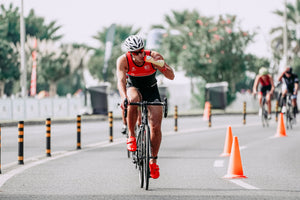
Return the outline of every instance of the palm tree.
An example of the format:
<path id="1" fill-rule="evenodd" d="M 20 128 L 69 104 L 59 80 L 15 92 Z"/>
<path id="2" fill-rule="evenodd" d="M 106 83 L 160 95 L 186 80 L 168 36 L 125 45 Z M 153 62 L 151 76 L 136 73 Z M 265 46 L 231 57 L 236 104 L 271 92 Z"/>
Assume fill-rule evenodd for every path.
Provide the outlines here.
<path id="1" fill-rule="evenodd" d="M 8 6 L 7 10 L 2 3 L 0 10 L 0 25 L 1 23 L 0 30 L 1 28 L 0 32 L 1 38 L 2 38 L 10 42 L 12 42 L 15 44 L 20 41 L 20 29 L 19 18 L 20 20 L 19 10 L 16 6 L 15 9 L 12 3 Z"/>
<path id="2" fill-rule="evenodd" d="M 297 38 L 298 33 L 300 30 L 296 28 L 300 26 L 300 0 L 296 0 L 295 4 L 289 3 L 288 2 L 286 6 L 287 10 L 287 38 L 288 42 L 287 45 L 289 50 L 288 52 L 288 56 L 292 59 L 293 59 L 300 56 L 300 38 Z M 273 51 L 274 56 L 277 60 L 281 60 L 283 56 L 283 36 L 284 28 L 283 26 L 279 26 L 272 29 L 271 28 L 270 34 L 274 36 L 273 40 L 271 42 L 271 47 Z M 279 10 L 275 10 L 273 13 L 284 19 L 284 11 Z"/>
<path id="3" fill-rule="evenodd" d="M 58 47 L 56 43 L 51 40 L 42 40 L 38 45 L 38 50 L 40 59 L 38 61 L 38 66 L 37 70 L 39 75 L 38 80 L 40 77 L 44 81 L 48 83 L 50 87 L 49 92 L 49 96 L 55 96 L 57 92 L 57 85 L 58 81 L 67 76 L 70 74 L 70 61 L 68 56 L 69 56 L 65 49 L 61 48 L 63 47 Z"/>
<path id="4" fill-rule="evenodd" d="M 20 75 L 18 58 L 18 54 L 16 48 L 13 43 L 8 43 L 8 42 L 4 40 L 0 40 L 0 97 L 3 96 L 4 92 L 5 83 L 6 83 L 11 80 L 18 80 Z"/>
<path id="5" fill-rule="evenodd" d="M 26 29 L 26 34 L 32 36 L 33 36 L 41 40 L 51 40 L 56 41 L 62 38 L 64 36 L 62 35 L 58 35 L 57 32 L 62 26 L 58 25 L 56 25 L 56 21 L 52 21 L 47 25 L 44 18 L 36 16 L 34 10 L 31 9 L 28 15 L 25 19 Z"/>

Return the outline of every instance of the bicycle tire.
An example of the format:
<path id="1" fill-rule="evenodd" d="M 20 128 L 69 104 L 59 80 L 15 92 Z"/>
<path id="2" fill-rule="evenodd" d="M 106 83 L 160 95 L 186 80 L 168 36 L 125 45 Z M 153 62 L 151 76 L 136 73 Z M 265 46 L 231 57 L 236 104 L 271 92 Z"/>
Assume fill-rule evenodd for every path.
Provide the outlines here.
<path id="1" fill-rule="evenodd" d="M 127 157 L 130 158 L 130 152 L 127 148 Z M 126 138 L 128 139 L 129 138 L 128 131 L 127 129 L 126 131 Z"/>
<path id="2" fill-rule="evenodd" d="M 262 126 L 265 127 L 266 126 L 265 115 L 266 110 L 265 109 L 264 103 L 263 103 L 262 107 L 261 110 L 262 108 L 261 116 Z"/>
<path id="3" fill-rule="evenodd" d="M 150 141 L 150 130 L 148 125 L 146 125 L 145 128 L 145 149 L 144 166 L 144 174 L 145 178 L 144 176 L 145 182 L 145 189 L 148 190 L 149 185 L 150 171 L 149 167 L 150 155 L 150 151 L 151 153 L 150 148 L 151 148 Z"/>
<path id="4" fill-rule="evenodd" d="M 290 109 L 292 107 L 288 106 L 287 109 L 286 113 L 286 117 L 287 129 L 292 129 L 292 121 L 293 119 L 291 115 L 292 115 L 292 113 Z"/>
<path id="5" fill-rule="evenodd" d="M 289 129 L 289 109 L 287 108 L 285 115 L 286 113 L 286 128 Z"/>
<path id="6" fill-rule="evenodd" d="M 142 135 L 144 127 L 140 127 L 142 128 L 139 131 L 139 133 L 137 143 L 137 164 L 139 172 L 139 178 L 140 184 L 140 188 L 143 188 L 144 184 L 144 174 L 143 176 L 144 171 L 143 156 L 144 158 L 143 141 L 144 141 L 143 134 Z"/>

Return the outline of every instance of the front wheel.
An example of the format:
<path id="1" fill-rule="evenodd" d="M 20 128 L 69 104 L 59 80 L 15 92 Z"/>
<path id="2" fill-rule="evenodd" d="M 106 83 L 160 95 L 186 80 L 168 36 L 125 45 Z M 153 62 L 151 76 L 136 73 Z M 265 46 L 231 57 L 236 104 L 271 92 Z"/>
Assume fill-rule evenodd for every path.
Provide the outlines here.
<path id="1" fill-rule="evenodd" d="M 292 115 L 293 115 L 289 107 L 286 112 L 286 119 L 287 129 L 292 129 L 293 118 Z"/>
<path id="2" fill-rule="evenodd" d="M 144 171 L 145 179 L 145 189 L 148 190 L 150 174 L 149 162 L 150 160 L 150 151 L 151 153 L 150 147 L 151 149 L 150 140 L 150 130 L 148 125 L 146 125 L 145 128 L 145 152 L 144 167 L 145 173 Z"/>
<path id="3" fill-rule="evenodd" d="M 167 118 L 168 112 L 168 102 L 166 96 L 164 99 L 164 110 L 163 108 L 164 112 L 164 118 Z"/>
<path id="4" fill-rule="evenodd" d="M 136 154 L 137 164 L 136 162 L 139 171 L 139 175 L 140 187 L 143 188 L 144 184 L 144 174 L 143 176 L 144 170 L 144 165 L 143 161 L 144 153 L 144 149 L 143 145 L 144 137 L 142 133 L 143 133 L 144 128 L 141 128 L 138 136 L 137 143 L 137 149 Z"/>

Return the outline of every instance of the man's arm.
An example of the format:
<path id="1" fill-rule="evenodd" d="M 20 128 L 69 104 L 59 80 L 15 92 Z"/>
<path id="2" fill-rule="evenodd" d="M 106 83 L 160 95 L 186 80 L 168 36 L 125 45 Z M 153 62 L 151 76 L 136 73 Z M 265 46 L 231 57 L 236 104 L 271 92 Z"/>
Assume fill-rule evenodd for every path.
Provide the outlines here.
<path id="1" fill-rule="evenodd" d="M 294 91 L 294 95 L 297 95 L 299 87 L 299 82 L 298 77 L 299 76 L 295 75 L 295 81 L 294 86 L 295 90 Z"/>
<path id="2" fill-rule="evenodd" d="M 285 69 L 278 78 L 278 81 L 281 82 L 282 82 L 282 79 L 286 71 Z"/>
<path id="3" fill-rule="evenodd" d="M 272 95 L 275 89 L 275 87 L 273 79 L 271 75 L 269 75 L 271 84 L 271 88 L 270 92 Z"/>
<path id="4" fill-rule="evenodd" d="M 254 82 L 252 91 L 254 95 L 255 93 L 256 95 L 257 91 L 258 81 L 260 76 L 258 75 L 257 75 Z"/>
<path id="5" fill-rule="evenodd" d="M 175 76 L 173 69 L 165 62 L 164 66 L 162 67 L 155 65 L 154 66 L 167 78 L 171 80 L 173 80 Z M 154 60 L 164 60 L 163 56 L 157 52 L 153 51 L 151 51 L 151 56 L 152 56 Z"/>
<path id="6" fill-rule="evenodd" d="M 122 110 L 124 107 L 124 99 L 127 98 L 126 87 L 126 73 L 128 68 L 126 58 L 124 55 L 121 55 L 117 60 L 116 66 L 117 70 L 117 85 L 119 92 L 119 93 L 121 97 L 121 104 Z"/>

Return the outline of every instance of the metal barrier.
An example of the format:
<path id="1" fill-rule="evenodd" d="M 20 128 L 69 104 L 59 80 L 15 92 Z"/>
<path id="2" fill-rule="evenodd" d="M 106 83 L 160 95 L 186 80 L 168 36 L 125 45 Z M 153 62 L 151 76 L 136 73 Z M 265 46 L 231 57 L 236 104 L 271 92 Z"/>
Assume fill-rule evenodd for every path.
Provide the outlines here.
<path id="1" fill-rule="evenodd" d="M 175 122 L 174 127 L 174 131 L 177 132 L 178 130 L 178 107 L 179 106 L 175 105 L 174 118 Z"/>
<path id="2" fill-rule="evenodd" d="M 46 155 L 47 157 L 51 157 L 51 120 L 52 119 L 48 118 L 46 120 Z"/>
<path id="3" fill-rule="evenodd" d="M 243 124 L 246 124 L 246 102 L 244 102 L 243 105 Z"/>
<path id="4" fill-rule="evenodd" d="M 18 126 L 18 164 L 24 164 L 24 121 L 19 121 Z"/>
<path id="5" fill-rule="evenodd" d="M 113 113 L 111 110 L 108 115 L 109 117 L 109 141 L 112 142 L 113 142 Z"/>
<path id="6" fill-rule="evenodd" d="M 77 149 L 81 149 L 81 115 L 77 115 Z"/>

